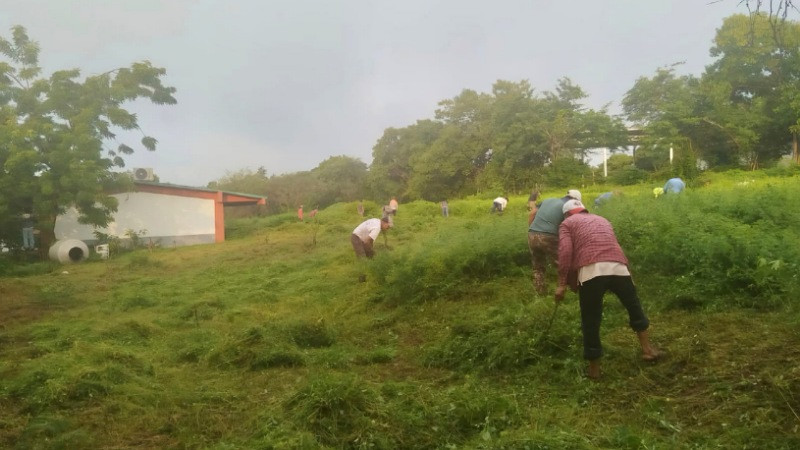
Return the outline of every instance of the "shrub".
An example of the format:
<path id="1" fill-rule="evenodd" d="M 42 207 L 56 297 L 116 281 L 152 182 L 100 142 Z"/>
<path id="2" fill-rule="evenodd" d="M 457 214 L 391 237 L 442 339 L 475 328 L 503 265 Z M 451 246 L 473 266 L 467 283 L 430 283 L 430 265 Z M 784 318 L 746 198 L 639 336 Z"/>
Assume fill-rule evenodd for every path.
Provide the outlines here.
<path id="1" fill-rule="evenodd" d="M 782 303 L 780 299 L 798 294 L 797 270 L 800 259 L 800 239 L 795 226 L 800 222 L 800 201 L 789 184 L 781 187 L 769 186 L 763 189 L 753 189 L 748 186 L 723 187 L 710 192 L 686 192 L 681 195 L 642 200 L 623 198 L 604 207 L 602 212 L 613 222 L 618 237 L 631 263 L 635 279 L 637 273 L 648 273 L 646 280 L 670 281 L 661 288 L 666 296 L 702 299 L 705 306 L 726 306 L 732 303 L 747 307 L 770 308 Z"/>
<path id="2" fill-rule="evenodd" d="M 453 299 L 472 292 L 472 288 L 487 281 L 515 274 L 522 266 L 526 271 L 530 261 L 524 228 L 511 217 L 499 217 L 490 227 L 471 227 L 469 222 L 462 227 L 453 229 L 390 254 L 379 254 L 369 268 L 377 281 L 376 298 L 396 303 L 428 301 L 439 299 Z"/>

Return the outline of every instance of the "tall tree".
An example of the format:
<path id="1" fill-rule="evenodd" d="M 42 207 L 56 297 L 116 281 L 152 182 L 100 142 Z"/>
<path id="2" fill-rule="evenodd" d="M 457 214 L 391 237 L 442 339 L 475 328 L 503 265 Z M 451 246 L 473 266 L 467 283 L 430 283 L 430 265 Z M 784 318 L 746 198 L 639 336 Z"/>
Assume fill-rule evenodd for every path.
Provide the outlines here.
<path id="1" fill-rule="evenodd" d="M 717 31 L 710 54 L 718 59 L 706 69 L 703 79 L 704 83 L 716 85 L 719 96 L 714 97 L 712 116 L 717 112 L 722 120 L 730 120 L 728 130 L 733 134 L 749 134 L 753 143 L 747 150 L 748 161 L 754 168 L 762 161 L 774 160 L 785 153 L 788 149 L 800 112 L 792 107 L 792 99 L 800 78 L 800 25 L 793 21 L 773 22 L 767 14 L 758 14 L 750 16 L 735 15 L 725 19 L 722 26 Z"/>
<path id="2" fill-rule="evenodd" d="M 428 120 L 420 120 L 414 124 L 404 128 L 388 128 L 373 148 L 372 154 L 373 158 L 369 171 L 367 184 L 371 193 L 371 197 L 377 200 L 387 198 L 393 195 L 402 198 L 407 197 L 409 183 L 412 175 L 411 160 L 412 156 L 423 153 L 437 139 L 442 128 L 442 122 Z"/>
<path id="3" fill-rule="evenodd" d="M 362 197 L 367 173 L 367 164 L 356 158 L 342 155 L 340 156 L 333 156 L 320 163 L 312 172 L 322 183 L 324 189 L 322 193 L 312 200 L 316 205 L 327 206 L 336 202 L 353 201 Z"/>
<path id="4" fill-rule="evenodd" d="M 112 170 L 124 167 L 124 156 L 133 153 L 134 148 L 119 142 L 114 149 L 106 146 L 115 140 L 115 130 L 139 130 L 136 115 L 123 108 L 125 104 L 139 98 L 145 98 L 156 104 L 175 104 L 175 88 L 162 85 L 161 77 L 167 72 L 145 61 L 82 79 L 78 69 L 56 71 L 48 78 L 43 78 L 38 63 L 39 45 L 29 38 L 24 27 L 14 26 L 10 40 L 0 37 L 0 53 L 7 60 L 0 62 L 0 201 L 0 217 L 16 217 L 23 213 L 33 212 L 37 218 L 43 249 L 53 242 L 55 218 L 71 206 L 77 207 L 82 222 L 102 226 L 107 225 L 116 207 L 115 199 L 108 194 L 111 189 L 119 189 L 125 180 Z M 156 147 L 156 139 L 143 134 L 141 145 L 152 152 Z"/>

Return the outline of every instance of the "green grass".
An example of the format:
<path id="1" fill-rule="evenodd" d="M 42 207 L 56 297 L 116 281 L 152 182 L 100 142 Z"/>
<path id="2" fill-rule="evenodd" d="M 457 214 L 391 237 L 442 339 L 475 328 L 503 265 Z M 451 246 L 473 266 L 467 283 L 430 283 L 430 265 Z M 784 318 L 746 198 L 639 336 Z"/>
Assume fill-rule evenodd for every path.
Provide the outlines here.
<path id="1" fill-rule="evenodd" d="M 293 215 L 240 219 L 230 224 L 227 243 L 137 252 L 60 268 L 44 263 L 21 265 L 3 261 L 0 279 L 0 448 L 502 448 L 507 449 L 800 448 L 800 315 L 796 300 L 800 294 L 800 177 L 735 171 L 727 174 L 705 174 L 681 197 L 653 199 L 650 184 L 622 187 L 623 194 L 597 211 L 612 221 L 628 257 L 645 308 L 651 320 L 653 341 L 668 353 L 657 365 L 642 362 L 623 307 L 609 294 L 601 333 L 605 349 L 603 380 L 597 384 L 584 378 L 577 298 L 572 293 L 554 315 L 552 298 L 533 294 L 526 238 L 526 196 L 512 197 L 505 215 L 489 215 L 492 194 L 450 201 L 450 218 L 441 217 L 437 203 L 402 203 L 394 228 L 378 240 L 374 261 L 355 261 L 348 235 L 360 221 L 355 203 L 334 205 L 320 212 L 315 223 L 298 223 Z M 612 187 L 591 186 L 581 189 L 591 210 L 591 199 Z M 543 196 L 562 196 L 562 189 Z"/>

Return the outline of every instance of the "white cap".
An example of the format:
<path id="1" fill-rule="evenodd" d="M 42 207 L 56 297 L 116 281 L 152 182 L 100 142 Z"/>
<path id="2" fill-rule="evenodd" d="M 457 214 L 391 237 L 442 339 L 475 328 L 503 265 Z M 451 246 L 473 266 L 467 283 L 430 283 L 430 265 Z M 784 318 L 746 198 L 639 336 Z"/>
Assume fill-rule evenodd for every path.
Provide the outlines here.
<path id="1" fill-rule="evenodd" d="M 581 211 L 574 211 L 575 209 L 586 211 L 586 209 L 582 202 L 578 200 L 573 199 L 566 201 L 562 208 L 562 212 L 565 216 L 569 212 L 576 213 Z"/>
<path id="2" fill-rule="evenodd" d="M 582 201 L 582 196 L 579 190 L 571 189 L 567 191 L 567 196 L 568 196 L 579 201 Z"/>

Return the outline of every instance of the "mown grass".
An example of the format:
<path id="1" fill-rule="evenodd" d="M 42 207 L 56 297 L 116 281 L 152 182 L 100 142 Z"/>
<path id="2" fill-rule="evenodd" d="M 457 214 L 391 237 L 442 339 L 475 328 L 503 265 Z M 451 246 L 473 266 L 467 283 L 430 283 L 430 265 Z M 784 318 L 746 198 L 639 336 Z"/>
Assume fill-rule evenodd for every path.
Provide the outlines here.
<path id="1" fill-rule="evenodd" d="M 224 244 L 135 252 L 110 260 L 56 268 L 45 265 L 5 267 L 0 283 L 0 446 L 7 448 L 551 448 L 800 448 L 800 316 L 797 308 L 800 231 L 800 178 L 738 172 L 725 175 L 709 174 L 680 197 L 654 199 L 647 185 L 623 187 L 624 194 L 597 210 L 612 221 L 630 261 L 656 343 L 668 353 L 657 365 L 641 362 L 624 310 L 613 297 L 607 297 L 603 328 L 604 378 L 599 384 L 585 380 L 576 296 L 555 311 L 551 297 L 537 297 L 532 290 L 526 238 L 526 197 L 513 197 L 503 216 L 487 214 L 493 195 L 450 201 L 450 218 L 441 217 L 436 203 L 401 204 L 395 228 L 379 240 L 374 261 L 355 261 L 348 235 L 359 222 L 355 204 L 338 204 L 320 212 L 314 223 L 298 223 L 292 215 L 236 220 Z M 609 187 L 583 188 L 586 204 Z"/>

